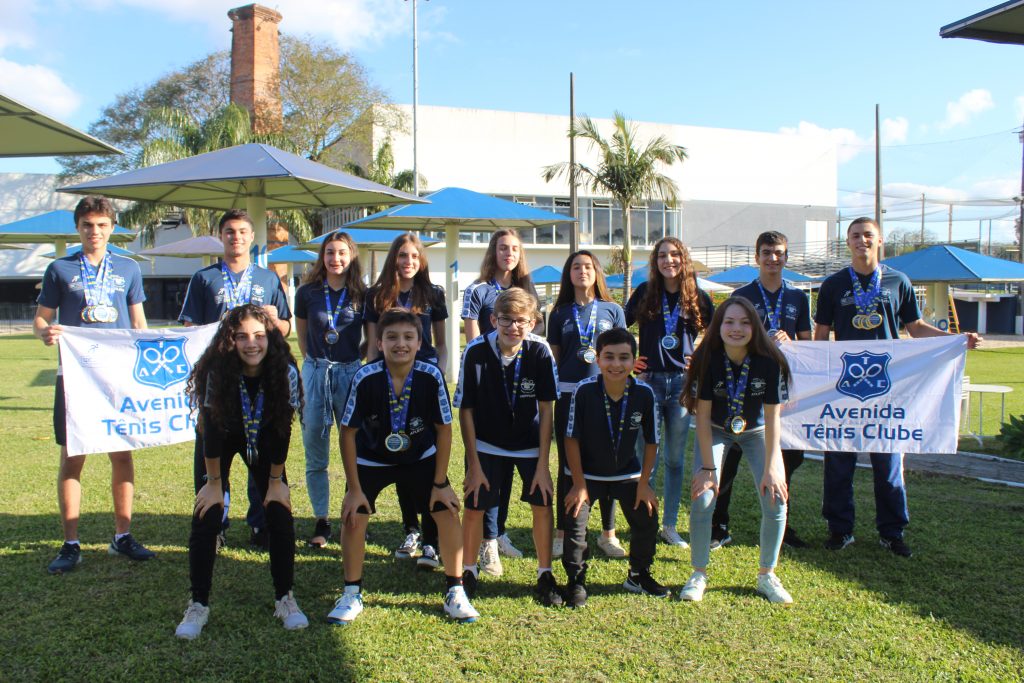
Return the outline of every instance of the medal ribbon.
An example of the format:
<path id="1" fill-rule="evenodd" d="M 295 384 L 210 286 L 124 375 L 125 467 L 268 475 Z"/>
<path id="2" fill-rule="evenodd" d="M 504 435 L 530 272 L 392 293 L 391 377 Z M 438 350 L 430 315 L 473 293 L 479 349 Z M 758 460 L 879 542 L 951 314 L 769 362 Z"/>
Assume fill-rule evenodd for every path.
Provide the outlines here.
<path id="1" fill-rule="evenodd" d="M 498 293 L 500 293 L 505 290 L 504 289 L 495 279 L 492 279 L 490 283 L 492 287 L 494 287 Z"/>
<path id="2" fill-rule="evenodd" d="M 597 310 L 597 300 L 595 299 L 591 304 L 591 312 L 586 330 L 582 329 L 580 321 L 579 312 L 580 308 L 574 301 L 573 306 L 573 314 L 578 333 L 580 344 L 580 348 L 591 348 L 593 335 L 596 328 Z"/>
<path id="3" fill-rule="evenodd" d="M 110 253 L 106 253 L 99 266 L 95 270 L 82 251 L 80 253 L 80 269 L 83 286 L 83 294 L 88 306 L 110 305 L 110 298 L 112 283 L 111 275 L 112 267 Z"/>
<path id="4" fill-rule="evenodd" d="M 773 307 L 769 299 L 768 294 L 758 278 L 756 282 L 762 296 L 763 302 L 768 318 L 769 325 L 767 329 L 776 330 L 782 330 L 781 322 L 785 289 L 785 280 L 782 281 L 782 285 L 778 293 L 775 306 Z"/>
<path id="5" fill-rule="evenodd" d="M 880 292 L 880 285 L 881 269 L 877 267 L 873 273 L 870 281 L 868 290 L 865 292 L 861 285 L 858 275 L 851 266 L 847 266 L 851 277 L 854 300 L 858 314 L 863 315 L 869 315 L 877 311 L 876 305 L 878 301 Z"/>
<path id="6" fill-rule="evenodd" d="M 243 422 L 246 438 L 246 460 L 251 463 L 255 461 L 258 456 L 257 444 L 263 415 L 264 403 L 264 392 L 261 384 L 254 405 L 251 400 L 243 378 L 239 378 L 239 383 Z"/>
<path id="7" fill-rule="evenodd" d="M 411 367 L 406 378 L 400 395 L 396 397 L 393 387 L 393 381 L 390 372 L 385 363 L 385 371 L 388 388 L 388 396 L 390 412 L 391 432 L 394 433 L 404 432 L 407 423 L 410 400 L 413 371 Z"/>
<path id="8" fill-rule="evenodd" d="M 242 304 L 251 302 L 251 284 L 253 269 L 253 265 L 250 263 L 242 274 L 240 278 L 236 289 L 227 266 L 222 261 L 221 268 L 224 284 L 224 303 L 227 310 L 230 310 Z"/>
<path id="9" fill-rule="evenodd" d="M 325 280 L 324 285 L 325 309 L 327 313 L 328 321 L 328 325 L 331 330 L 336 330 L 338 320 L 341 312 L 344 308 L 347 300 L 347 287 L 342 289 L 339 296 L 337 304 L 332 310 L 330 302 L 330 289 L 328 284 Z"/>
<path id="10" fill-rule="evenodd" d="M 508 387 L 506 368 L 502 366 L 503 381 L 502 385 L 514 419 L 515 407 L 519 392 L 520 384 L 521 364 L 523 352 L 523 346 L 521 343 L 512 365 L 514 366 L 513 375 L 512 386 Z"/>
<path id="11" fill-rule="evenodd" d="M 732 364 L 727 354 L 724 356 L 726 385 L 729 398 L 729 419 L 743 415 L 745 392 L 748 380 L 751 359 L 748 354 L 744 359 L 738 380 L 734 378 Z"/>
<path id="12" fill-rule="evenodd" d="M 621 401 L 619 414 L 618 429 L 617 433 L 613 428 L 611 409 L 611 402 L 603 383 L 603 379 L 601 379 L 602 393 L 609 432 L 610 437 L 614 440 L 614 451 L 617 455 L 618 453 L 624 431 L 625 420 L 626 416 L 629 391 L 629 378 L 626 385 Z"/>
<path id="13" fill-rule="evenodd" d="M 666 337 L 675 333 L 678 326 L 678 322 L 681 312 L 681 291 L 680 296 L 671 312 L 669 311 L 667 295 L 663 291 L 662 298 L 662 311 Z"/>

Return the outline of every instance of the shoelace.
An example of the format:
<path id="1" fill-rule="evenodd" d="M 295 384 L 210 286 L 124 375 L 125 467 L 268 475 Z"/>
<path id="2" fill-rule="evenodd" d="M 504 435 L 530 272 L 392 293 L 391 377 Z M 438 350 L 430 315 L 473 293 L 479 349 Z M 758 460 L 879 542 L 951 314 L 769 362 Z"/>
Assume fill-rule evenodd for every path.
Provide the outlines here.
<path id="1" fill-rule="evenodd" d="M 185 613 L 184 618 L 184 622 L 195 622 L 200 620 L 202 616 L 202 606 L 198 603 L 191 603 Z"/>
<path id="2" fill-rule="evenodd" d="M 418 542 L 418 534 L 413 533 L 408 534 L 402 547 L 415 547 Z"/>
<path id="3" fill-rule="evenodd" d="M 279 601 L 280 604 L 278 609 L 279 613 L 283 610 L 286 615 L 291 615 L 300 612 L 300 610 L 294 597 L 287 595 Z"/>

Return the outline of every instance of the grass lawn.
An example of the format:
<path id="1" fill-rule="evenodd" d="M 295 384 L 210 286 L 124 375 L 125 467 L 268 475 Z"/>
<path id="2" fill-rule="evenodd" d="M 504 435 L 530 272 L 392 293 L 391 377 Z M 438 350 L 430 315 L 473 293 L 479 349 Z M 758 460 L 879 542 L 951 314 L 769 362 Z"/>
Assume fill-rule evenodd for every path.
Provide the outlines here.
<path id="1" fill-rule="evenodd" d="M 134 534 L 160 554 L 155 561 L 137 565 L 105 554 L 112 530 L 108 464 L 103 456 L 91 456 L 83 477 L 82 566 L 65 577 L 49 577 L 44 568 L 61 544 L 54 488 L 57 453 L 52 439 L 51 414 L 55 353 L 29 337 L 0 339 L 0 434 L 6 447 L 7 470 L 0 480 L 0 644 L 0 680 L 161 680 L 525 680 L 965 680 L 1010 681 L 1024 679 L 1024 491 L 953 478 L 907 474 L 913 522 L 907 535 L 916 555 L 905 561 L 878 548 L 874 531 L 870 473 L 857 474 L 857 543 L 837 555 L 819 548 L 825 534 L 819 512 L 821 465 L 810 461 L 795 474 L 792 524 L 817 547 L 784 552 L 778 573 L 797 601 L 791 608 L 775 608 L 754 593 L 758 517 L 749 472 L 741 472 L 733 504 L 734 544 L 712 554 L 710 587 L 703 604 L 658 601 L 624 592 L 625 561 L 593 560 L 590 603 L 581 611 L 543 609 L 529 598 L 535 576 L 526 505 L 515 504 L 509 521 L 511 537 L 528 557 L 505 561 L 505 577 L 483 579 L 476 605 L 483 617 L 476 625 L 447 623 L 440 612 L 441 575 L 419 573 L 390 557 L 402 534 L 393 495 L 385 494 L 371 527 L 365 578 L 366 611 L 352 627 L 332 628 L 323 621 L 342 585 L 339 547 L 297 551 L 295 594 L 312 621 L 308 631 L 286 633 L 272 616 L 272 594 L 267 557 L 244 548 L 243 504 L 233 508 L 229 546 L 217 559 L 210 621 L 199 641 L 179 643 L 172 634 L 188 599 L 187 536 L 192 503 L 191 444 L 137 453 Z M 303 479 L 301 440 L 296 429 L 289 463 L 299 539 L 305 539 L 313 525 Z M 1005 381 L 1021 366 L 1013 354 L 972 352 L 968 371 L 976 381 Z M 677 592 L 689 573 L 689 551 L 659 546 L 654 575 Z M 332 507 L 339 508 L 343 482 L 335 445 Z M 234 491 L 244 491 L 244 467 L 234 467 Z M 461 448 L 453 455 L 452 478 L 458 477 Z"/>
<path id="2" fill-rule="evenodd" d="M 968 353 L 965 375 L 969 376 L 972 384 L 991 384 L 1009 386 L 1014 390 L 1006 396 L 1006 416 L 1024 414 L 1024 347 L 1005 347 L 996 349 L 983 348 Z M 983 431 L 985 435 L 984 442 L 980 447 L 976 438 L 962 436 L 959 445 L 962 450 L 987 453 L 1018 459 L 1024 459 L 1024 453 L 1008 453 L 1003 451 L 994 436 L 998 434 L 1000 429 L 1000 396 L 989 394 L 984 397 L 985 405 Z M 978 432 L 979 404 L 979 394 L 971 394 L 970 414 L 972 431 Z"/>

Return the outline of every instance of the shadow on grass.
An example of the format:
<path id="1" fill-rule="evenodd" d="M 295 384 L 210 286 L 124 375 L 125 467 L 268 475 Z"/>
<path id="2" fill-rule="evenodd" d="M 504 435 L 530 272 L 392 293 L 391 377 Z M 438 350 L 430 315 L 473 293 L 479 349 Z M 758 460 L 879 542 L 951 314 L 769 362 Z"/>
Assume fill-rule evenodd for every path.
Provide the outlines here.
<path id="1" fill-rule="evenodd" d="M 38 372 L 28 385 L 31 387 L 52 387 L 55 385 L 56 377 L 56 369 L 46 369 Z"/>

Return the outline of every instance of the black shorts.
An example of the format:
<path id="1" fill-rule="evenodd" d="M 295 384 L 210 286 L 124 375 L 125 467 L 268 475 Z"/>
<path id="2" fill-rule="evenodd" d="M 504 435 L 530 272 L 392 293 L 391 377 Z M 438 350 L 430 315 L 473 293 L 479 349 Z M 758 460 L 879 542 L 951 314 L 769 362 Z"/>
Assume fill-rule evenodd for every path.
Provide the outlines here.
<path id="1" fill-rule="evenodd" d="M 436 457 L 432 455 L 415 463 L 406 465 L 378 466 L 357 465 L 357 472 L 362 490 L 370 505 L 369 514 L 376 514 L 375 501 L 380 492 L 389 485 L 402 483 L 415 504 L 418 513 L 427 513 L 435 474 Z"/>
<path id="2" fill-rule="evenodd" d="M 501 498 L 500 491 L 511 488 L 514 470 L 518 469 L 523 484 L 520 500 L 535 506 L 545 506 L 549 507 L 553 504 L 550 495 L 546 502 L 542 494 L 538 489 L 531 493 L 530 488 L 537 469 L 538 459 L 501 456 L 478 452 L 478 459 L 489 484 L 489 490 L 481 485 L 478 496 L 467 495 L 465 501 L 466 509 L 485 510 L 499 505 Z"/>
<path id="3" fill-rule="evenodd" d="M 56 379 L 53 409 L 53 424 L 55 439 L 56 443 L 61 446 L 66 446 L 67 439 L 66 434 L 66 411 L 64 381 L 62 375 L 57 375 Z"/>

